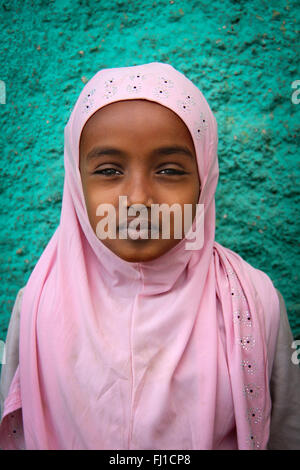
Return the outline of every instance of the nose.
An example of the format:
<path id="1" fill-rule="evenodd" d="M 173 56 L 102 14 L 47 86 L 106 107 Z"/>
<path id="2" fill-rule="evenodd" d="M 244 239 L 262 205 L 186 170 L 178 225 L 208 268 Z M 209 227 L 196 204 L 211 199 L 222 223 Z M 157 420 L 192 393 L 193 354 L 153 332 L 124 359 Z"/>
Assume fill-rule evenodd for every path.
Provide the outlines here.
<path id="1" fill-rule="evenodd" d="M 144 174 L 139 173 L 132 176 L 126 188 L 126 190 L 128 209 L 130 206 L 145 206 L 148 208 L 150 208 L 153 201 L 152 191 L 153 189 L 153 185 L 151 185 L 148 177 Z M 139 207 L 135 207 L 136 210 Z"/>

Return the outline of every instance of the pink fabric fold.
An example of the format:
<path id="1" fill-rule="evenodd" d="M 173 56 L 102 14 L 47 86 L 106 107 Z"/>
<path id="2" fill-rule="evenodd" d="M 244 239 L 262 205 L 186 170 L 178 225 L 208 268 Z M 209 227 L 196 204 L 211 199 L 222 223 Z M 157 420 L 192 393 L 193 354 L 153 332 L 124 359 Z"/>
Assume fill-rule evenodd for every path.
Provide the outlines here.
<path id="1" fill-rule="evenodd" d="M 22 407 L 22 419 L 26 449 L 265 449 L 268 441 L 271 405 L 269 382 L 279 323 L 279 300 L 271 280 L 265 273 L 251 266 L 237 254 L 215 242 L 215 193 L 219 176 L 217 153 L 217 122 L 201 91 L 185 76 L 168 64 L 151 63 L 130 67 L 100 70 L 83 88 L 65 128 L 65 179 L 60 223 L 29 278 L 24 291 L 21 311 L 19 383 Z M 79 169 L 79 139 L 84 124 L 94 112 L 109 103 L 121 100 L 139 98 L 157 102 L 175 112 L 186 124 L 194 141 L 201 184 L 199 203 L 204 204 L 204 246 L 195 250 L 186 250 L 186 237 L 163 256 L 149 262 L 131 263 L 119 258 L 98 239 L 90 226 L 84 201 Z M 2 419 L 0 445 L 3 449 L 7 444 Z M 5 416 L 10 414 L 10 397 L 5 404 Z"/>

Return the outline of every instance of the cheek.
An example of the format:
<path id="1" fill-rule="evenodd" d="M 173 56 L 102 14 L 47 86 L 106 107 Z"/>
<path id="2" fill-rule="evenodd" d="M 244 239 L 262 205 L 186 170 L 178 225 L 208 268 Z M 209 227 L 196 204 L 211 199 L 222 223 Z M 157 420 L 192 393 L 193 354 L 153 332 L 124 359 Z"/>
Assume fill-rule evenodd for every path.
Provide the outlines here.
<path id="1" fill-rule="evenodd" d="M 96 217 L 96 212 L 98 205 L 102 202 L 101 199 L 101 192 L 98 187 L 92 184 L 83 184 L 83 191 L 85 199 L 86 207 L 90 222 L 94 226 L 96 221 L 97 215 Z"/>
<path id="2" fill-rule="evenodd" d="M 96 215 L 97 209 L 100 204 L 110 204 L 114 206 L 116 210 L 116 216 L 118 213 L 118 194 L 114 191 L 110 190 L 106 190 L 100 187 L 99 184 L 93 184 L 89 183 L 84 189 L 84 193 L 87 211 L 90 223 L 95 232 L 98 223 L 101 219 L 107 216 L 107 211 L 103 216 Z"/>
<path id="3" fill-rule="evenodd" d="M 191 190 L 192 194 L 191 196 L 193 199 L 193 204 L 197 204 L 199 200 L 201 189 L 201 187 L 198 176 L 195 180 L 193 185 L 191 185 Z"/>
<path id="4" fill-rule="evenodd" d="M 182 204 L 195 204 L 198 202 L 200 194 L 200 186 L 198 180 L 194 180 L 196 181 L 190 181 L 186 183 L 178 194 Z"/>
<path id="5" fill-rule="evenodd" d="M 190 182 L 190 184 L 186 185 L 185 189 L 182 193 L 181 198 L 182 212 L 184 215 L 184 204 L 187 204 L 192 205 L 192 220 L 195 217 L 197 208 L 197 204 L 199 200 L 200 194 L 200 185 L 198 180 L 193 181 L 195 182 Z"/>

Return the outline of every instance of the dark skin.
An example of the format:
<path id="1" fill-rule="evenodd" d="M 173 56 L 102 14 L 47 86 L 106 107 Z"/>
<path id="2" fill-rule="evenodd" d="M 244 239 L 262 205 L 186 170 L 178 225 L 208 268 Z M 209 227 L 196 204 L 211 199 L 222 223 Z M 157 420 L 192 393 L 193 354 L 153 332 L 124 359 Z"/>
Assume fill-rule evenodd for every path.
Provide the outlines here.
<path id="1" fill-rule="evenodd" d="M 157 103 L 139 99 L 114 102 L 100 109 L 90 117 L 82 130 L 79 149 L 80 157 L 80 169 L 83 191 L 90 223 L 95 233 L 98 222 L 105 216 L 96 216 L 96 208 L 103 203 L 110 203 L 115 207 L 118 227 L 119 207 L 119 196 L 127 196 L 127 208 L 136 203 L 147 206 L 149 220 L 151 217 L 151 204 L 180 204 L 183 215 L 184 204 L 193 204 L 192 217 L 196 215 L 196 205 L 199 199 L 200 187 L 195 149 L 189 130 L 179 116 L 169 109 Z M 102 243 L 119 257 L 130 262 L 142 262 L 154 259 L 165 253 L 181 240 L 174 238 L 174 218 L 171 211 L 170 239 L 163 239 L 160 232 L 159 239 L 118 239 L 118 232 L 116 239 L 102 239 Z M 90 159 L 86 157 L 96 147 L 115 149 L 109 154 L 101 153 Z M 192 155 L 187 155 L 178 149 L 174 150 L 174 146 L 183 147 Z"/>

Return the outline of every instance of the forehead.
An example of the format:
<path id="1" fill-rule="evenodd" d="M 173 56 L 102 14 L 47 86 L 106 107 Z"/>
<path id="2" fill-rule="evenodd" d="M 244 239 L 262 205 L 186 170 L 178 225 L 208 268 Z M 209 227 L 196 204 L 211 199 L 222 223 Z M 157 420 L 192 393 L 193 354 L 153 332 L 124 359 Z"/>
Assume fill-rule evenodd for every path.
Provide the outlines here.
<path id="1" fill-rule="evenodd" d="M 124 132 L 135 133 L 142 131 L 145 133 L 156 133 L 162 136 L 166 134 L 170 136 L 186 138 L 192 142 L 192 138 L 187 127 L 181 118 L 174 112 L 170 109 L 156 102 L 149 101 L 144 99 L 130 99 L 111 103 L 101 108 L 92 115 L 85 124 L 81 134 L 81 140 L 91 139 L 97 135 L 112 135 L 115 131 L 119 135 Z"/>

